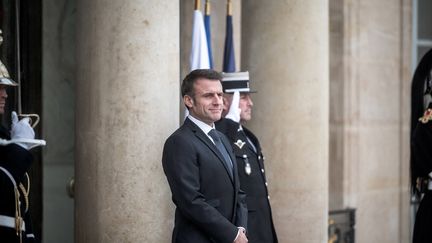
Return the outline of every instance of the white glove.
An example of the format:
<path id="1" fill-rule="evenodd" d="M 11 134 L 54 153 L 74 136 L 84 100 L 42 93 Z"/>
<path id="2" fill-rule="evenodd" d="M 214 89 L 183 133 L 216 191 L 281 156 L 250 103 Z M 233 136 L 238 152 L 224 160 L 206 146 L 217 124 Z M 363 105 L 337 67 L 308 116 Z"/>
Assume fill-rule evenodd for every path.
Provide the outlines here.
<path id="1" fill-rule="evenodd" d="M 34 131 L 33 129 L 29 123 L 29 118 L 27 117 L 20 120 L 18 118 L 17 114 L 14 110 L 11 115 L 12 117 L 11 136 L 11 140 L 16 140 L 16 144 L 28 150 L 36 146 L 38 146 L 38 144 L 31 143 L 33 139 L 34 141 L 35 135 Z"/>
<path id="2" fill-rule="evenodd" d="M 233 95 L 232 101 L 228 112 L 225 118 L 230 119 L 238 123 L 240 122 L 240 116 L 241 110 L 239 107 L 240 95 L 239 91 L 235 91 Z"/>
<path id="3" fill-rule="evenodd" d="M 28 117 L 19 120 L 16 112 L 14 110 L 11 115 L 12 115 L 12 119 L 11 136 L 12 139 L 24 138 L 29 139 L 34 139 L 35 135 L 34 131 L 29 122 L 30 121 Z"/>

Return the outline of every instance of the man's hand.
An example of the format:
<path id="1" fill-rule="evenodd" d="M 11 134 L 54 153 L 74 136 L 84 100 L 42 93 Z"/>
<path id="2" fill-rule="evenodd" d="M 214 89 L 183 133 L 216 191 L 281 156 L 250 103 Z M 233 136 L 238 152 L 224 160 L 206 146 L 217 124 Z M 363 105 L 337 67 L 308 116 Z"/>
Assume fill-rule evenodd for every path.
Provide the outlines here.
<path id="1" fill-rule="evenodd" d="M 239 107 L 240 98 L 240 94 L 239 91 L 235 91 L 233 95 L 232 101 L 228 112 L 225 118 L 230 119 L 238 123 L 240 122 L 240 116 L 241 110 Z"/>
<path id="2" fill-rule="evenodd" d="M 238 233 L 236 239 L 235 238 L 234 243 L 244 243 L 248 242 L 248 238 L 247 240 L 245 229 L 243 227 L 239 227 Z"/>

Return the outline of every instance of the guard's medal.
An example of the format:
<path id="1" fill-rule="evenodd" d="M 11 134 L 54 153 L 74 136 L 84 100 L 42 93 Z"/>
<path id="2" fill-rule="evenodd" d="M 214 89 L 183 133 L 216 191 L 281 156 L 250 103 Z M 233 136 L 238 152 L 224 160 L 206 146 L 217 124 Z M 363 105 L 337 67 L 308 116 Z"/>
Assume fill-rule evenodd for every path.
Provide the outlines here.
<path id="1" fill-rule="evenodd" d="M 432 120 L 432 109 L 430 108 L 428 108 L 424 113 L 422 117 L 419 118 L 419 122 L 420 121 L 424 124 L 425 124 Z"/>
<path id="2" fill-rule="evenodd" d="M 246 143 L 239 139 L 238 139 L 234 144 L 240 148 L 238 149 L 242 149 L 242 148 Z"/>
<path id="3" fill-rule="evenodd" d="M 245 154 L 243 154 L 243 158 L 245 162 L 245 173 L 248 175 L 252 174 L 251 173 L 251 167 L 249 162 L 248 161 L 247 155 Z"/>

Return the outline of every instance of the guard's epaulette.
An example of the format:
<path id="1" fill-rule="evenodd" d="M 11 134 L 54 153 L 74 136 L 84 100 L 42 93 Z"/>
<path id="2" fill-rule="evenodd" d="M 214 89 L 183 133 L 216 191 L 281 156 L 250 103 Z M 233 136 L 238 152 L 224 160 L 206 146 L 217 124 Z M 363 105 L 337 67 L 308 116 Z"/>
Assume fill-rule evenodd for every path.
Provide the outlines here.
<path id="1" fill-rule="evenodd" d="M 430 108 L 428 108 L 424 113 L 422 117 L 419 118 L 419 122 L 420 121 L 424 124 L 425 124 L 432 120 L 432 109 Z"/>

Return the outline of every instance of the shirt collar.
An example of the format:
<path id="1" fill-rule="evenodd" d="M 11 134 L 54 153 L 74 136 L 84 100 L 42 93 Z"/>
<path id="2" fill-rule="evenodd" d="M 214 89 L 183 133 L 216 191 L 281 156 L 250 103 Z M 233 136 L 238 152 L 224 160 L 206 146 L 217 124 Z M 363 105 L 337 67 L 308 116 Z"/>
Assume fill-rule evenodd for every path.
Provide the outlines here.
<path id="1" fill-rule="evenodd" d="M 197 125 L 207 136 L 209 131 L 210 133 L 210 130 L 215 129 L 214 124 L 212 124 L 212 126 L 209 125 L 197 119 L 190 115 L 188 115 L 188 118 L 196 125 Z"/>

